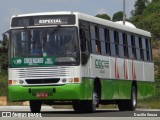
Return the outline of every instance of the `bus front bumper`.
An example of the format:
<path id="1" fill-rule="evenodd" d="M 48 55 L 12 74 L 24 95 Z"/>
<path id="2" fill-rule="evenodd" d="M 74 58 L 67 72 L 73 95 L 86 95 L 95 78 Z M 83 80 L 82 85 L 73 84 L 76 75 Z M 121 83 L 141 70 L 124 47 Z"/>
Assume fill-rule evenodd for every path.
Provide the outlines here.
<path id="1" fill-rule="evenodd" d="M 9 101 L 20 101 L 37 100 L 78 100 L 85 99 L 83 93 L 83 89 L 81 89 L 81 84 L 65 84 L 67 85 L 53 86 L 8 86 L 8 97 Z M 87 99 L 89 98 L 91 97 L 87 97 Z"/>

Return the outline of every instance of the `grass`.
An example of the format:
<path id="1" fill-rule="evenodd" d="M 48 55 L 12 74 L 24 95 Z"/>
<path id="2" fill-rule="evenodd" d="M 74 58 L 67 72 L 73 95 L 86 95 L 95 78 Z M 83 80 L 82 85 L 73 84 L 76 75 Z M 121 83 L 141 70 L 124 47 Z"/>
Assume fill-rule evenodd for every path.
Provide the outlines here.
<path id="1" fill-rule="evenodd" d="M 138 100 L 138 106 L 136 107 L 141 108 L 155 109 L 160 109 L 160 91 L 158 92 L 154 95 L 154 96 L 140 100 Z"/>

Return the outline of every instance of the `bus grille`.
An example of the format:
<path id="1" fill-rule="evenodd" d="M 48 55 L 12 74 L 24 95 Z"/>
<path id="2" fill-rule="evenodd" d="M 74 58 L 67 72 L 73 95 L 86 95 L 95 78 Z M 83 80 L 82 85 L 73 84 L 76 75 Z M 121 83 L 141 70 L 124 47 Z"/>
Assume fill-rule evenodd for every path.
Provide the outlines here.
<path id="1" fill-rule="evenodd" d="M 45 84 L 54 83 L 58 83 L 60 79 L 59 78 L 55 78 L 53 79 L 27 79 L 25 80 L 27 84 Z"/>
<path id="2" fill-rule="evenodd" d="M 17 68 L 12 71 L 14 76 L 17 78 L 31 79 L 35 79 L 50 78 L 56 78 L 65 77 L 69 77 L 73 76 L 73 67 L 36 67 L 34 68 Z"/>

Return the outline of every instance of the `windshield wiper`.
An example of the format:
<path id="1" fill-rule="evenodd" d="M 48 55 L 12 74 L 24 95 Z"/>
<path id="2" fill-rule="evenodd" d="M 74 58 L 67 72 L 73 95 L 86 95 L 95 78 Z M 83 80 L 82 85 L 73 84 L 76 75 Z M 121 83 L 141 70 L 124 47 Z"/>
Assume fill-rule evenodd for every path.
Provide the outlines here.
<path id="1" fill-rule="evenodd" d="M 55 34 L 58 30 L 60 27 L 61 29 L 61 25 L 57 25 L 57 26 L 51 33 L 51 35 Z"/>
<path id="2" fill-rule="evenodd" d="M 27 26 L 25 26 L 24 29 L 28 35 L 30 40 L 31 40 L 32 36 L 31 32 L 28 30 Z"/>

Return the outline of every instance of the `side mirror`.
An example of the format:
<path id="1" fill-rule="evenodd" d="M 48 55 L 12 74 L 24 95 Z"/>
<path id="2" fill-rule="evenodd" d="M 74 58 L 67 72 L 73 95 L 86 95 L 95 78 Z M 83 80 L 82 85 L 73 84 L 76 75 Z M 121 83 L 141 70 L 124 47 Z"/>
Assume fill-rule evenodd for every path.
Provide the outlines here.
<path id="1" fill-rule="evenodd" d="M 6 32 L 2 34 L 3 39 L 2 44 L 3 49 L 7 49 L 6 50 L 8 49 L 9 37 L 9 32 Z"/>

